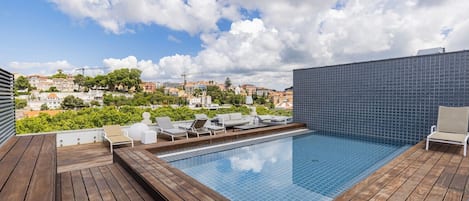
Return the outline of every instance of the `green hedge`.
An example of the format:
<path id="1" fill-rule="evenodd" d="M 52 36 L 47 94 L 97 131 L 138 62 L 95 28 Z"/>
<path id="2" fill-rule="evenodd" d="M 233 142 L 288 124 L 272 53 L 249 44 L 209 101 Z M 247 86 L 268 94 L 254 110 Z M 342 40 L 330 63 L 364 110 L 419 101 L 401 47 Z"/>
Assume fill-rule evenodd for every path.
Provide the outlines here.
<path id="1" fill-rule="evenodd" d="M 91 128 L 98 128 L 104 125 L 116 124 L 123 125 L 127 125 L 142 121 L 142 112 L 149 112 L 151 115 L 151 120 L 155 122 L 155 117 L 162 116 L 169 116 L 174 121 L 187 120 L 194 119 L 194 114 L 201 113 L 206 113 L 209 117 L 213 117 L 217 114 L 236 112 L 240 112 L 245 115 L 250 113 L 250 109 L 244 106 L 227 108 L 221 108 L 217 110 L 206 110 L 208 109 L 193 110 L 186 107 L 173 108 L 171 107 L 161 107 L 153 110 L 151 109 L 143 109 L 139 107 L 127 106 L 118 107 L 110 106 L 100 108 L 86 108 L 79 110 L 68 110 L 62 113 L 52 116 L 42 113 L 37 117 L 25 118 L 16 121 L 16 129 L 18 134 L 45 132 Z"/>

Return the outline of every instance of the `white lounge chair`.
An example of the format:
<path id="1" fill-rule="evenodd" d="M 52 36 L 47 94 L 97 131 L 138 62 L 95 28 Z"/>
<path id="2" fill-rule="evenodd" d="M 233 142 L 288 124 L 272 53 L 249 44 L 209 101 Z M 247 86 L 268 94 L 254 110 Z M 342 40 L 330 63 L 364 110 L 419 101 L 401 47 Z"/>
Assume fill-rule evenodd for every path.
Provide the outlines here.
<path id="1" fill-rule="evenodd" d="M 171 136 L 172 140 L 173 141 L 174 141 L 174 137 L 182 136 L 186 136 L 186 140 L 188 138 L 188 134 L 186 130 L 178 128 L 173 126 L 169 117 L 156 117 L 156 121 L 158 125 L 157 129 L 158 129 L 161 134 L 163 134 Z"/>
<path id="2" fill-rule="evenodd" d="M 433 125 L 431 128 L 431 134 L 427 136 L 426 146 L 426 150 L 428 150 L 430 141 L 460 145 L 464 145 L 464 156 L 466 156 L 467 148 L 467 141 L 469 137 L 468 129 L 469 115 L 469 107 L 448 107 L 440 106 L 438 116 L 437 126 Z"/>
<path id="3" fill-rule="evenodd" d="M 103 126 L 104 136 L 105 139 L 110 142 L 110 150 L 112 154 L 113 152 L 113 145 L 130 144 L 131 144 L 132 147 L 134 147 L 134 143 L 132 138 L 129 137 L 127 131 L 120 129 L 122 128 L 118 125 L 105 125 L 107 126 Z"/>
<path id="4" fill-rule="evenodd" d="M 210 130 L 210 132 L 211 130 L 213 135 L 216 135 L 216 132 L 223 131 L 225 134 L 226 132 L 226 128 L 224 126 L 220 126 L 214 125 L 208 119 L 207 115 L 205 114 L 195 114 L 195 118 L 198 119 L 207 119 L 206 123 L 205 123 L 204 127 Z"/>

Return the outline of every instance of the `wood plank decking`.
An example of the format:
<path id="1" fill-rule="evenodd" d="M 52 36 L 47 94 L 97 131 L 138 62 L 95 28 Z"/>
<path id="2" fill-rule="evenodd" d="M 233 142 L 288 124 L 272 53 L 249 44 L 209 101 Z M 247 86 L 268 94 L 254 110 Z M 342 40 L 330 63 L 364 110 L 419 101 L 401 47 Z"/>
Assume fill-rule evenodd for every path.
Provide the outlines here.
<path id="1" fill-rule="evenodd" d="M 207 187 L 194 179 L 188 176 L 178 169 L 172 167 L 164 161 L 158 158 L 146 150 L 136 149 L 119 149 L 114 152 L 115 160 L 122 165 L 137 178 L 140 182 L 154 198 L 165 200 L 190 200 L 219 201 L 228 200 L 223 196 Z"/>
<path id="2" fill-rule="evenodd" d="M 0 147 L 0 200 L 42 200 L 46 201 L 55 200 L 56 184 L 56 139 L 55 135 L 39 135 L 33 136 L 13 137 Z"/>
<path id="3" fill-rule="evenodd" d="M 59 173 L 95 167 L 112 164 L 112 155 L 109 150 L 109 148 L 102 143 L 91 143 L 93 144 L 73 145 L 75 146 L 57 147 L 57 172 Z"/>
<path id="4" fill-rule="evenodd" d="M 155 199 L 178 200 L 226 200 L 226 198 L 176 169 L 156 157 L 150 151 L 163 151 L 173 147 L 184 147 L 205 144 L 207 140 L 211 142 L 231 141 L 249 134 L 226 133 L 218 136 L 195 138 L 173 142 L 164 142 L 153 145 L 142 145 L 132 149 L 126 148 L 116 150 L 114 158 L 118 163 L 108 164 L 97 167 L 83 168 L 87 158 L 99 155 L 106 155 L 107 148 L 103 144 L 93 152 L 94 147 L 86 147 L 87 151 L 83 151 L 83 158 L 78 157 L 75 161 L 82 169 L 57 174 L 57 159 L 55 135 L 43 135 L 14 137 L 0 147 L 0 200 L 151 200 Z M 425 151 L 423 141 L 408 150 L 353 187 L 336 198 L 336 200 L 448 200 L 465 201 L 469 200 L 469 157 L 462 157 L 462 146 L 448 145 L 436 143 L 432 143 L 429 151 Z M 70 160 L 63 163 L 73 167 L 74 160 Z M 83 145 L 74 147 L 83 149 Z M 220 137 L 225 134 L 226 140 Z M 263 131 L 256 135 L 264 135 Z M 72 147 L 69 151 L 74 151 Z"/>
<path id="5" fill-rule="evenodd" d="M 59 189 L 58 200 L 75 200 L 79 201 L 84 200 L 96 201 L 115 200 L 128 200 L 143 201 L 154 200 L 135 180 L 127 171 L 117 164 L 111 164 L 98 167 L 95 167 L 67 172 L 60 173 L 58 176 L 59 185 L 56 187 Z"/>
<path id="6" fill-rule="evenodd" d="M 336 201 L 352 200 L 356 201 L 367 200 L 413 200 L 426 200 L 431 201 L 436 200 L 440 201 L 444 200 L 465 201 L 469 200 L 469 158 L 462 155 L 462 146 L 448 145 L 444 144 L 432 143 L 429 151 L 425 151 L 424 142 L 421 142 L 411 148 L 395 159 L 378 170 L 370 176 L 359 183 L 335 199 Z"/>

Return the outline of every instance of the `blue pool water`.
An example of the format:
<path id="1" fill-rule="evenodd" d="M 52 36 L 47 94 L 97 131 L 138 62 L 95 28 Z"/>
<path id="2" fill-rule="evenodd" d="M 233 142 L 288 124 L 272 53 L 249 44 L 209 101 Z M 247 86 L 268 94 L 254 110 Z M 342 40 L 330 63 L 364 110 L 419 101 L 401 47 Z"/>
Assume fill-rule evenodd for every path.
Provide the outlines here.
<path id="1" fill-rule="evenodd" d="M 316 132 L 276 140 L 193 157 L 170 162 L 174 166 L 211 188 L 232 200 L 331 200 L 367 176 L 393 158 L 406 150 L 410 146 L 379 143 L 375 142 L 329 136 Z"/>

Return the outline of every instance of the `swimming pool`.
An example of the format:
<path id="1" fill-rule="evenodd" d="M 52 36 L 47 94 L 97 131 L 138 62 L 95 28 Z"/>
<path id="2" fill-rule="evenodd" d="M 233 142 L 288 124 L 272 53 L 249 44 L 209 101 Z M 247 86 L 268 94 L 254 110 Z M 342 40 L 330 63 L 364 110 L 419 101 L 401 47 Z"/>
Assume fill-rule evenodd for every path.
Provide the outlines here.
<path id="1" fill-rule="evenodd" d="M 265 142 L 219 151 L 195 156 L 189 152 L 183 153 L 190 158 L 179 157 L 173 158 L 163 157 L 171 164 L 202 183 L 232 200 L 331 200 L 342 192 L 349 188 L 410 147 L 409 145 L 400 145 L 330 136 L 330 134 L 322 132 L 310 132 L 305 134 L 290 136 Z"/>

